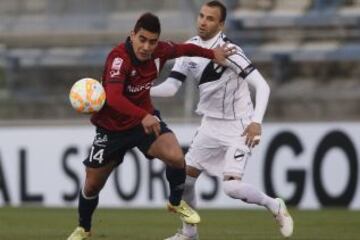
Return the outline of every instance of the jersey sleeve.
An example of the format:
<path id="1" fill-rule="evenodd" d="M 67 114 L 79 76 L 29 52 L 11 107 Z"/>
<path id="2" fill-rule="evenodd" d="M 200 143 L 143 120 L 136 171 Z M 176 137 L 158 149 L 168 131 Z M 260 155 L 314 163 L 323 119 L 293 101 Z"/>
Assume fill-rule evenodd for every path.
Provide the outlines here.
<path id="1" fill-rule="evenodd" d="M 206 58 L 210 59 L 214 59 L 215 57 L 213 50 L 200 47 L 196 45 L 191 43 L 187 43 L 179 44 L 168 41 L 169 42 L 161 42 L 161 46 L 163 49 L 163 53 L 165 58 L 168 59 L 172 59 L 181 57 L 186 56 L 190 56 L 188 57 L 194 56 Z"/>
<path id="2" fill-rule="evenodd" d="M 230 44 L 229 48 L 230 47 L 235 47 L 235 53 L 227 58 L 227 60 L 226 65 L 235 71 L 238 75 L 244 79 L 252 72 L 256 69 L 254 66 L 251 62 L 246 56 L 242 49 L 236 45 Z"/>
<path id="3" fill-rule="evenodd" d="M 174 96 L 177 92 L 181 86 L 182 84 L 186 79 L 189 71 L 186 64 L 187 58 L 183 57 L 179 58 L 177 58 L 173 67 L 169 75 L 165 81 L 158 85 L 151 88 L 150 93 L 151 97 L 167 97 Z"/>
<path id="4" fill-rule="evenodd" d="M 252 122 L 256 122 L 261 124 L 266 111 L 267 106 L 270 93 L 270 88 L 266 81 L 260 73 L 256 70 L 254 70 L 245 80 L 247 83 L 255 89 L 255 106 L 254 113 L 252 117 Z"/>
<path id="5" fill-rule="evenodd" d="M 104 87 L 106 94 L 106 104 L 111 108 L 118 112 L 118 113 L 131 116 L 135 116 L 141 119 L 148 114 L 145 110 L 137 106 L 127 99 L 127 98 L 124 94 L 124 87 L 126 79 L 129 74 L 130 64 L 126 59 L 119 54 L 115 52 L 109 54 L 109 56 L 106 62 L 105 70 L 103 80 Z"/>
<path id="6" fill-rule="evenodd" d="M 188 62 L 188 58 L 184 57 L 180 57 L 182 58 L 177 58 L 173 67 L 168 77 L 168 78 L 172 78 L 177 80 L 181 82 L 184 82 L 186 79 L 189 73 Z"/>

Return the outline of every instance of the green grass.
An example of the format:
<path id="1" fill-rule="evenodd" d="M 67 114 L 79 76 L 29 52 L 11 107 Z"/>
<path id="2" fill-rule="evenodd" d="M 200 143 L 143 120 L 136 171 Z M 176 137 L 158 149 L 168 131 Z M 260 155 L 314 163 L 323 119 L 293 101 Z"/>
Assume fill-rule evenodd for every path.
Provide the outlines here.
<path id="1" fill-rule="evenodd" d="M 168 213 L 164 210 L 138 209 L 134 210 L 114 209 L 98 209 L 94 217 L 92 240 L 160 240 L 174 233 L 179 226 L 179 222 L 176 216 Z M 76 209 L 28 208 L 6 208 L 0 208 L 0 240 L 64 240 L 76 225 Z M 203 220 L 199 227 L 201 240 L 261 240 L 282 239 L 272 218 L 267 212 L 258 210 L 199 210 Z M 331 209 L 315 211 L 299 211 L 292 208 L 291 212 L 295 220 L 295 232 L 291 239 L 298 240 L 353 240 L 360 239 L 360 211 L 350 211 L 343 209 Z"/>

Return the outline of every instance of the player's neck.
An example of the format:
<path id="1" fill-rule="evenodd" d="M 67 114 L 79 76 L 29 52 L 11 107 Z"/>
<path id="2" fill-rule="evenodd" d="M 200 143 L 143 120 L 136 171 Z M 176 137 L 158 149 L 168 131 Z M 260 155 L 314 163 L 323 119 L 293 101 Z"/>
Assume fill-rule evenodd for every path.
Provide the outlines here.
<path id="1" fill-rule="evenodd" d="M 200 38 L 203 44 L 207 46 L 207 47 L 211 47 L 211 44 L 212 46 L 214 42 L 217 41 L 218 37 L 219 39 L 219 35 L 223 32 L 221 31 L 218 32 L 212 36 L 208 38 L 205 39 L 201 37 Z"/>

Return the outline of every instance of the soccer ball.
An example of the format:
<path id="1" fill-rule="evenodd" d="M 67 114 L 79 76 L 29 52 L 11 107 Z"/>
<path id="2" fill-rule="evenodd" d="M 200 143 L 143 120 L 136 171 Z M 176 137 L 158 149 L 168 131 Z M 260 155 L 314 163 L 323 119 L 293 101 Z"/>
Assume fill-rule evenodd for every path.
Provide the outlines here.
<path id="1" fill-rule="evenodd" d="M 75 82 L 70 91 L 69 98 L 72 106 L 77 112 L 84 113 L 92 113 L 100 111 L 104 104 L 106 99 L 105 91 L 101 83 L 94 79 L 90 78 L 84 78 Z"/>

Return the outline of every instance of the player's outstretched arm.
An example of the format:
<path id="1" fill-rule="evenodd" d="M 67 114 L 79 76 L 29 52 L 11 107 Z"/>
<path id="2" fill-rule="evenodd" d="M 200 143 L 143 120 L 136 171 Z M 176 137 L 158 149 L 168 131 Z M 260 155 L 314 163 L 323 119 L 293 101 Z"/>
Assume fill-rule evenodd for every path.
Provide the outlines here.
<path id="1" fill-rule="evenodd" d="M 175 95 L 179 89 L 182 84 L 182 82 L 174 78 L 168 77 L 165 81 L 158 85 L 151 88 L 150 91 L 150 95 L 153 97 L 171 97 Z"/>
<path id="2" fill-rule="evenodd" d="M 212 49 L 209 49 L 203 48 L 194 44 L 188 43 L 184 44 L 174 44 L 173 46 L 175 47 L 175 51 L 170 58 L 176 58 L 184 56 L 188 56 L 190 57 L 195 56 L 202 57 L 214 60 L 217 63 L 221 65 L 225 65 L 226 63 L 226 58 L 234 54 L 235 53 L 234 48 L 235 47 L 229 47 L 225 44 L 216 48 Z"/>

